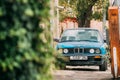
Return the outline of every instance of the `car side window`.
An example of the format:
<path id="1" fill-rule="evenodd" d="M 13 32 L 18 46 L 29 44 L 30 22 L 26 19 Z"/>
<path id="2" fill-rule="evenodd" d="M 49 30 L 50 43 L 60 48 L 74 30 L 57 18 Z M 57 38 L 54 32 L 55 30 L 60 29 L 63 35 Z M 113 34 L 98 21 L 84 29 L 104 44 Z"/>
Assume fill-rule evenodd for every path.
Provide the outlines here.
<path id="1" fill-rule="evenodd" d="M 61 39 L 61 41 L 66 41 L 67 40 L 67 36 L 63 36 Z"/>

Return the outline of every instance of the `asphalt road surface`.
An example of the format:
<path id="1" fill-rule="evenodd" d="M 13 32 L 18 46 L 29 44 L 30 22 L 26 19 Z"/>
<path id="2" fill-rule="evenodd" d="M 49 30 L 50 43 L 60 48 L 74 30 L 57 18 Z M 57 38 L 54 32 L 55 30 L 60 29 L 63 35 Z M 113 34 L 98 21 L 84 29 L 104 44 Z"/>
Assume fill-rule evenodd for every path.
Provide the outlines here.
<path id="1" fill-rule="evenodd" d="M 71 66 L 67 66 L 67 70 L 55 70 L 53 73 L 53 80 L 120 80 L 120 78 L 116 79 L 113 79 L 111 72 L 111 68 L 109 66 L 107 71 L 99 71 L 99 67 L 97 66 L 77 66 L 75 67 Z"/>

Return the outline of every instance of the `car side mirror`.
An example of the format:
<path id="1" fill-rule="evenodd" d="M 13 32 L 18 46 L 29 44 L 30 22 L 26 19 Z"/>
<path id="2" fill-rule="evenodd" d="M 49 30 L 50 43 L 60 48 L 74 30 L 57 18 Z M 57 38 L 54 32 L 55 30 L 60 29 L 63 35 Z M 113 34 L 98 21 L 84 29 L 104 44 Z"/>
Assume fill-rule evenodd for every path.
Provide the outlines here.
<path id="1" fill-rule="evenodd" d="M 104 40 L 104 43 L 106 43 L 106 40 Z"/>
<path id="2" fill-rule="evenodd" d="M 59 42 L 61 40 L 57 38 L 52 39 L 56 42 Z"/>

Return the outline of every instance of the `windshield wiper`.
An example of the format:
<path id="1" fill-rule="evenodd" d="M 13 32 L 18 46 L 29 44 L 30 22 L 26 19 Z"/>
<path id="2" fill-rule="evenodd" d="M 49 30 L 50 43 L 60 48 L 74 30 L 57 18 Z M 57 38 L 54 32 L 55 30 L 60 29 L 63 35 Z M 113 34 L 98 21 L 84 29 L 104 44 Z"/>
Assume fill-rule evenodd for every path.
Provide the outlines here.
<path id="1" fill-rule="evenodd" d="M 76 40 L 79 41 L 83 41 L 94 42 L 99 42 L 95 40 Z"/>
<path id="2" fill-rule="evenodd" d="M 95 40 L 65 40 L 60 42 L 78 42 L 82 41 L 91 42 L 99 42 Z"/>

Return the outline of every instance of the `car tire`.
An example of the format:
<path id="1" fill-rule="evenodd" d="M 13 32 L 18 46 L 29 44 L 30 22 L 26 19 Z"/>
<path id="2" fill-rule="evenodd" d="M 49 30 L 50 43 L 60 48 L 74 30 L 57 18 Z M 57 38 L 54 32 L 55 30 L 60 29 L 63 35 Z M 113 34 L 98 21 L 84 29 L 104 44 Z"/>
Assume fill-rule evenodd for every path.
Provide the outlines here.
<path id="1" fill-rule="evenodd" d="M 99 65 L 99 70 L 102 71 L 106 71 L 107 69 L 107 62 L 105 60 L 102 65 Z"/>

